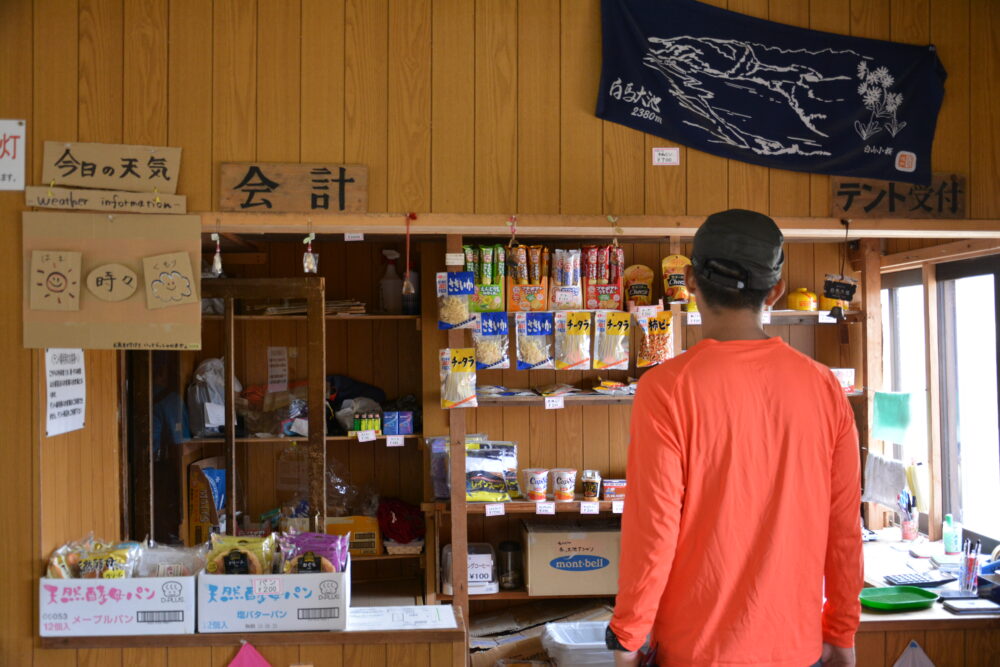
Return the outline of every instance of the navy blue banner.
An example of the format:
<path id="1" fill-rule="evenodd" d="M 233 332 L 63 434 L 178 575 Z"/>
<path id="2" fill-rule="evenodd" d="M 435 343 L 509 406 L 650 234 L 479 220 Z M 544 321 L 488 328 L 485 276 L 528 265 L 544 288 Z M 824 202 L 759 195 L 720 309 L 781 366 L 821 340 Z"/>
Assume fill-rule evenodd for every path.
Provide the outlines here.
<path id="1" fill-rule="evenodd" d="M 931 147 L 946 74 L 933 46 L 919 46 L 819 32 L 758 19 L 689 0 L 602 0 L 603 66 L 596 113 L 600 117 L 722 157 L 782 169 L 929 184 L 931 176 Z"/>

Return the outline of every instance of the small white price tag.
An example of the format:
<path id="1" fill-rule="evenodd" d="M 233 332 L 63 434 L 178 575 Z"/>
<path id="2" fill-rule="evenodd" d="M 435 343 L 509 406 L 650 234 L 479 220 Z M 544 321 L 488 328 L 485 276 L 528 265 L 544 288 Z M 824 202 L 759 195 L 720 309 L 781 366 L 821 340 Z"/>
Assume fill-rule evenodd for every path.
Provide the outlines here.
<path id="1" fill-rule="evenodd" d="M 564 409 L 564 396 L 547 396 L 544 400 L 545 405 L 545 409 L 549 410 L 556 409 Z"/>
<path id="2" fill-rule="evenodd" d="M 836 324 L 837 320 L 830 316 L 830 311 L 818 311 L 818 323 L 823 324 Z"/>
<path id="3" fill-rule="evenodd" d="M 281 589 L 280 580 L 277 578 L 252 578 L 252 585 L 254 596 L 265 595 L 275 595 L 281 593 Z"/>
<path id="4" fill-rule="evenodd" d="M 465 257 L 463 253 L 446 253 L 445 260 L 445 265 L 451 267 L 460 266 L 464 267 Z"/>
<path id="5" fill-rule="evenodd" d="M 622 514 L 624 510 L 624 500 L 613 500 L 612 503 L 612 514 Z"/>
<path id="6" fill-rule="evenodd" d="M 387 447 L 400 447 L 404 446 L 404 436 L 400 435 L 387 435 Z"/>
<path id="7" fill-rule="evenodd" d="M 503 516 L 505 513 L 505 507 L 504 503 L 489 503 L 485 505 L 485 516 Z"/>
<path id="8" fill-rule="evenodd" d="M 699 312 L 694 311 L 687 313 L 687 324 L 692 325 L 702 325 L 701 317 Z"/>
<path id="9" fill-rule="evenodd" d="M 580 514 L 584 514 L 588 515 L 593 514 L 599 514 L 599 502 L 587 501 L 583 502 L 580 502 Z"/>
<path id="10" fill-rule="evenodd" d="M 357 438 L 359 442 L 373 442 L 376 438 L 376 434 L 374 430 L 365 430 L 357 432 Z"/>
<path id="11" fill-rule="evenodd" d="M 771 309 L 764 309 L 762 313 L 762 324 L 766 325 L 771 323 Z"/>
<path id="12" fill-rule="evenodd" d="M 364 233 L 358 232 L 351 233 L 345 233 L 345 242 L 355 242 L 364 240 Z"/>
<path id="13" fill-rule="evenodd" d="M 536 515 L 555 515 L 555 502 L 536 502 Z"/>
<path id="14" fill-rule="evenodd" d="M 652 164 L 655 166 L 675 166 L 680 164 L 680 153 L 678 147 L 654 147 L 652 150 Z"/>

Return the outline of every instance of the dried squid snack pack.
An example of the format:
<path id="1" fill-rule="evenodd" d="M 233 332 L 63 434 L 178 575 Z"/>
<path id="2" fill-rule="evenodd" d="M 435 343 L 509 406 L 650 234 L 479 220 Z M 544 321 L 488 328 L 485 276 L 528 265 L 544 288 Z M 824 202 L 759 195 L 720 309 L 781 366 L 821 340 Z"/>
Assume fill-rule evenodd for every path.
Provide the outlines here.
<path id="1" fill-rule="evenodd" d="M 475 349 L 477 370 L 500 369 L 506 369 L 510 368 L 509 353 L 508 317 L 506 312 L 476 313 L 472 336 Z"/>
<path id="2" fill-rule="evenodd" d="M 475 291 L 475 272 L 463 271 L 465 272 L 441 272 L 436 275 L 436 285 L 438 301 L 439 321 L 439 329 L 444 330 L 471 327 L 474 321 L 470 308 L 470 300 Z"/>
<path id="3" fill-rule="evenodd" d="M 553 361 L 553 346 L 554 318 L 552 313 L 546 312 L 531 313 L 517 312 L 515 321 L 516 329 L 516 336 L 517 370 L 538 370 L 554 368 Z"/>

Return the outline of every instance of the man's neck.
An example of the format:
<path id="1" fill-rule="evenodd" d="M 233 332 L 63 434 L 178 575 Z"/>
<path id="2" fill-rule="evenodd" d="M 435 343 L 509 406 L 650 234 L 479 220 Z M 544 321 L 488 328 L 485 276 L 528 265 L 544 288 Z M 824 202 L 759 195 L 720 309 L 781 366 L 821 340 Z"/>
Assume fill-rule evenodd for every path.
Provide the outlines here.
<path id="1" fill-rule="evenodd" d="M 702 329 L 703 337 L 723 341 L 748 340 L 763 340 L 769 338 L 762 328 L 761 313 L 746 309 L 710 308 L 706 307 L 702 312 Z"/>

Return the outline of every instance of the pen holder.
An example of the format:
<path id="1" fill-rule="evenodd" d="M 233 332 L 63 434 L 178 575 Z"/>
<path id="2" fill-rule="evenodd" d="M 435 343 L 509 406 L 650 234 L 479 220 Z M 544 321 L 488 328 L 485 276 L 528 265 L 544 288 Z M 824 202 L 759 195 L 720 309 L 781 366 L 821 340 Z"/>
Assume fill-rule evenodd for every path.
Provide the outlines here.
<path id="1" fill-rule="evenodd" d="M 979 567 L 978 560 L 973 557 L 962 558 L 962 561 L 959 576 L 959 587 L 962 592 L 974 594 L 978 593 L 978 575 Z"/>
<path id="2" fill-rule="evenodd" d="M 918 522 L 916 517 L 909 519 L 905 519 L 901 521 L 902 536 L 902 540 L 907 541 L 911 541 L 917 539 L 918 535 Z"/>

